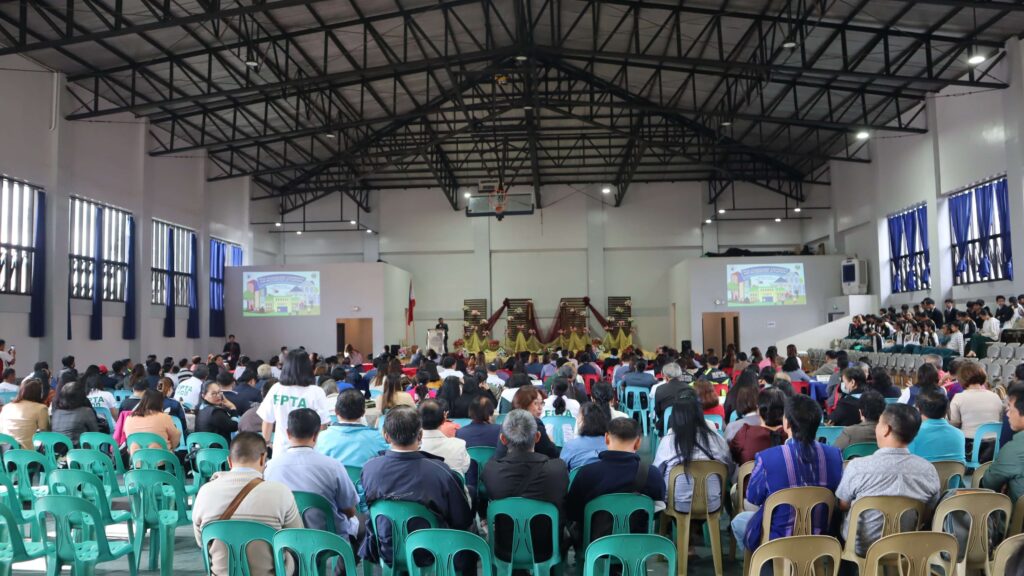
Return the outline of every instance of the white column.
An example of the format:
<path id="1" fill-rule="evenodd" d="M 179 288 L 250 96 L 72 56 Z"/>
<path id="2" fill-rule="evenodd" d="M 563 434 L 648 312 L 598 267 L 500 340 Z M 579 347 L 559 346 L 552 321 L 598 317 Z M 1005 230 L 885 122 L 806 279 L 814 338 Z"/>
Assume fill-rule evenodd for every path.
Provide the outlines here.
<path id="1" fill-rule="evenodd" d="M 602 310 L 606 307 L 607 299 L 605 280 L 605 205 L 600 199 L 589 195 L 586 202 L 587 218 L 587 295 L 596 309 Z M 595 331 L 600 331 L 600 326 Z"/>
<path id="2" fill-rule="evenodd" d="M 925 103 L 927 116 L 928 137 L 931 141 L 933 154 L 932 158 L 934 190 L 927 196 L 928 236 L 930 252 L 930 275 L 931 285 L 930 296 L 940 305 L 947 296 L 951 296 L 953 283 L 951 255 L 949 251 L 950 237 L 948 203 L 939 200 L 942 196 L 940 141 L 939 136 L 940 129 L 937 112 L 937 106 L 934 99 L 927 99 Z"/>
<path id="3" fill-rule="evenodd" d="M 60 366 L 60 358 L 66 355 L 69 348 L 67 337 L 67 327 L 69 311 L 68 289 L 69 275 L 67 254 L 69 233 L 69 187 L 70 175 L 61 159 L 67 156 L 66 150 L 69 144 L 64 137 L 66 124 L 65 114 L 71 105 L 70 98 L 65 89 L 66 77 L 59 73 L 52 85 L 57 94 L 55 117 L 50 134 L 51 158 L 51 170 L 50 187 L 46 189 L 46 211 L 45 218 L 47 230 L 46 246 L 42 248 L 47 256 L 46 271 L 47 287 L 45 299 L 45 336 L 40 340 L 39 359 L 48 361 L 52 370 L 57 371 Z M 36 359 L 25 359 L 24 363 L 30 367 Z M 79 334 L 79 338 L 89 336 Z"/>
<path id="4" fill-rule="evenodd" d="M 1010 87 L 1003 91 L 1003 102 L 1007 176 L 1010 216 L 1010 222 L 1017 223 L 1024 222 L 1024 46 L 1018 38 L 1014 37 L 1006 42 L 1008 80 Z M 1024 293 L 1024 229 L 1014 224 L 1011 228 L 1011 245 L 1015 259 L 1013 289 L 1014 294 Z"/>

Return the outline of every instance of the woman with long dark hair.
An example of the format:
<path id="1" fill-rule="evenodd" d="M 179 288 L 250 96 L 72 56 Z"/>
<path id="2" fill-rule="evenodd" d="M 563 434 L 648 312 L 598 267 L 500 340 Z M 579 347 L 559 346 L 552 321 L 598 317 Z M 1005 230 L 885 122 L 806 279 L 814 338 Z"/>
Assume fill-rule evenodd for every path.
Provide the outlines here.
<path id="1" fill-rule="evenodd" d="M 156 434 L 164 439 L 168 446 L 172 451 L 178 446 L 181 433 L 174 424 L 171 416 L 163 412 L 164 398 L 163 394 L 154 389 L 147 389 L 143 393 L 142 397 L 124 422 L 123 429 L 126 436 L 139 432 L 146 432 Z M 141 448 L 148 448 L 156 446 L 141 446 L 136 444 L 129 447 L 131 454 Z"/>
<path id="2" fill-rule="evenodd" d="M 673 487 L 668 486 L 671 469 L 678 464 L 688 466 L 695 461 L 718 461 L 727 465 L 729 478 L 733 475 L 734 467 L 727 443 L 719 434 L 712 430 L 706 421 L 699 400 L 693 391 L 681 395 L 674 404 L 671 416 L 668 422 L 670 429 L 659 444 L 652 464 L 661 470 L 670 494 Z M 678 477 L 675 489 L 675 502 L 670 504 L 677 512 L 690 512 L 693 489 L 693 480 L 689 473 Z M 722 490 L 721 481 L 716 475 L 708 478 L 707 490 L 709 511 L 719 510 L 722 504 L 720 495 Z"/>
<path id="3" fill-rule="evenodd" d="M 842 455 L 837 448 L 817 442 L 816 437 L 822 414 L 821 409 L 816 401 L 805 395 L 797 395 L 787 400 L 783 420 L 783 429 L 790 438 L 785 444 L 756 453 L 754 467 L 746 493 L 746 500 L 759 508 L 756 512 L 743 512 L 736 515 L 731 524 L 736 539 L 747 550 L 755 550 L 762 540 L 762 527 L 763 505 L 770 495 L 782 489 L 805 486 L 821 486 L 835 492 L 839 484 L 843 469 Z M 780 538 L 792 533 L 795 524 L 792 513 L 775 513 L 771 519 L 769 539 Z M 811 514 L 812 534 L 827 533 L 829 529 L 829 516 L 821 506 Z"/>
<path id="4" fill-rule="evenodd" d="M 598 455 L 607 449 L 605 438 L 608 428 L 609 421 L 605 409 L 595 403 L 591 402 L 579 407 L 579 425 L 576 438 L 566 442 L 561 451 L 560 457 L 566 464 L 570 471 L 598 460 Z"/>
<path id="5" fill-rule="evenodd" d="M 484 396 L 491 400 L 492 405 L 496 405 L 496 400 L 493 394 L 487 389 L 481 386 L 480 377 L 473 375 L 466 375 L 463 382 L 461 395 L 457 399 L 452 407 L 450 415 L 453 418 L 471 418 L 470 410 L 470 406 L 478 401 L 479 396 Z"/>
<path id="6" fill-rule="evenodd" d="M 885 398 L 899 398 L 901 395 L 901 390 L 894 385 L 888 371 L 884 368 L 880 367 L 874 367 L 870 370 L 868 382 L 868 387 L 880 393 Z"/>
<path id="7" fill-rule="evenodd" d="M 769 388 L 760 392 L 757 399 L 759 424 L 754 426 L 745 422 L 729 442 L 730 450 L 734 462 L 743 463 L 753 460 L 755 455 L 762 450 L 780 445 L 788 438 L 781 426 L 785 408 L 786 397 L 783 392 L 775 388 Z"/>
<path id="8" fill-rule="evenodd" d="M 628 417 L 626 413 L 617 410 L 617 397 L 611 383 L 601 380 L 592 385 L 591 390 L 591 399 L 593 403 L 601 407 L 609 421 L 615 418 L 624 417 Z"/>
<path id="9" fill-rule="evenodd" d="M 457 376 L 447 376 L 444 380 L 441 386 L 437 392 L 436 398 L 440 400 L 444 400 L 449 408 L 454 407 L 462 394 L 462 380 L 464 379 Z"/>
<path id="10" fill-rule="evenodd" d="M 400 405 L 415 406 L 416 403 L 411 394 L 405 391 L 406 385 L 411 384 L 408 379 L 400 372 L 397 374 L 391 374 L 384 380 L 384 389 L 378 401 L 379 407 L 382 412 Z"/>
<path id="11" fill-rule="evenodd" d="M 86 386 L 80 382 L 70 382 L 63 386 L 58 400 L 55 404 L 51 420 L 52 431 L 67 435 L 75 447 L 79 446 L 79 438 L 83 432 L 95 432 L 99 430 L 99 426 L 97 416 L 86 394 Z"/>
<path id="12" fill-rule="evenodd" d="M 566 378 L 560 377 L 553 378 L 552 389 L 552 395 L 545 399 L 544 408 L 545 415 L 569 415 L 575 418 L 579 418 L 580 408 L 580 403 L 572 397 L 571 390 L 575 387 L 570 387 L 569 382 Z"/>
<path id="13" fill-rule="evenodd" d="M 316 386 L 310 357 L 303 348 L 289 351 L 282 370 L 280 381 L 272 387 L 256 412 L 263 420 L 262 430 L 264 438 L 269 442 L 273 439 L 273 450 L 279 454 L 287 450 L 289 443 L 284 429 L 291 411 L 300 408 L 311 408 L 319 414 L 323 429 L 330 422 L 329 417 L 333 409 L 327 404 L 326 395 L 320 387 Z M 276 423 L 280 423 L 277 434 L 273 434 Z"/>
<path id="14" fill-rule="evenodd" d="M 731 421 L 733 412 L 738 412 L 738 417 L 745 415 L 737 410 L 737 397 L 744 388 L 752 388 L 755 396 L 758 389 L 758 375 L 755 370 L 746 369 L 739 373 L 736 377 L 732 386 L 727 393 L 725 401 L 723 405 L 727 420 L 727 424 Z"/>

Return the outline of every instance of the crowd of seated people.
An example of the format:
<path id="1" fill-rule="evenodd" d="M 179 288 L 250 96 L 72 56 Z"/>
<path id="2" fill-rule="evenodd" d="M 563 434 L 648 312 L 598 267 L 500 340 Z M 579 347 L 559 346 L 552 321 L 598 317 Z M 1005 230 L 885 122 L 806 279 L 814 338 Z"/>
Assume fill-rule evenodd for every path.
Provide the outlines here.
<path id="1" fill-rule="evenodd" d="M 596 350 L 516 355 L 507 359 L 418 351 L 415 365 L 387 355 L 373 358 L 370 370 L 346 357 L 321 357 L 302 348 L 286 350 L 270 361 L 218 355 L 200 358 L 113 362 L 112 369 L 91 365 L 80 375 L 73 357 L 64 358 L 57 375 L 42 361 L 27 375 L 12 378 L 14 397 L 0 409 L 0 430 L 29 450 L 36 431 L 62 432 L 76 448 L 83 432 L 109 432 L 129 453 L 152 446 L 127 445 L 126 438 L 137 431 L 156 434 L 174 451 L 192 432 L 212 432 L 230 444 L 230 471 L 215 474 L 198 492 L 192 512 L 197 543 L 205 526 L 232 510 L 233 518 L 261 522 L 277 529 L 302 526 L 324 529 L 329 523 L 322 514 L 299 515 L 293 492 L 311 492 L 325 497 L 335 513 L 331 524 L 367 561 L 393 561 L 389 520 L 368 521 L 367 510 L 379 501 L 400 500 L 427 505 L 441 527 L 494 533 L 497 558 L 509 558 L 511 526 L 500 517 L 492 527 L 486 523 L 488 503 L 513 496 L 549 503 L 558 511 L 558 525 L 535 527 L 535 533 L 557 533 L 580 544 L 586 504 L 606 494 L 637 493 L 683 514 L 693 506 L 693 477 L 684 473 L 669 487 L 673 467 L 703 461 L 722 462 L 731 485 L 741 464 L 754 463 L 740 509 L 733 509 L 717 476 L 709 477 L 707 509 L 728 511 L 733 538 L 746 550 L 793 531 L 793 514 L 775 513 L 768 534 L 762 534 L 763 507 L 771 494 L 787 488 L 816 485 L 833 491 L 842 513 L 866 496 L 906 496 L 934 508 L 944 492 L 932 462 L 968 462 L 978 442 L 981 461 L 992 461 L 981 487 L 1007 492 L 1014 500 L 1024 493 L 1024 440 L 1012 435 L 1024 427 L 1024 381 L 992 388 L 980 363 L 962 360 L 943 373 L 940 359 L 928 358 L 905 390 L 895 385 L 887 370 L 831 351 L 822 366 L 813 366 L 792 347 L 782 352 L 774 346 L 747 354 L 730 347 L 721 354 L 659 348 L 651 354 L 629 349 L 600 358 Z M 882 529 L 877 522 L 861 522 L 856 535 L 848 534 L 848 518 L 837 531 L 821 513 L 812 518 L 813 532 L 855 539 L 861 554 Z M 811 381 L 811 374 L 834 384 L 826 396 L 800 393 L 793 384 Z M 274 574 L 271 556 L 252 553 L 248 559 L 254 574 Z M 878 449 L 844 467 L 843 449 L 868 443 Z M 217 545 L 210 551 L 214 574 L 227 574 L 228 551 Z M 1010 430 L 998 439 L 977 436 L 980 427 L 995 421 Z M 647 389 L 643 407 L 626 405 L 625 389 Z M 480 447 L 495 449 L 482 470 L 470 453 Z M 822 425 L 842 428 L 831 443 L 819 442 Z M 548 416 L 568 417 L 576 425 L 553 431 Z M 597 522 L 590 539 L 611 532 L 610 524 Z M 550 549 L 550 538 L 535 541 L 538 556 Z M 653 458 L 649 465 L 640 458 L 646 441 Z M 114 419 L 111 425 L 98 410 L 107 407 Z M 634 530 L 646 531 L 646 523 L 630 520 Z M 600 376 L 584 385 L 580 373 Z"/>

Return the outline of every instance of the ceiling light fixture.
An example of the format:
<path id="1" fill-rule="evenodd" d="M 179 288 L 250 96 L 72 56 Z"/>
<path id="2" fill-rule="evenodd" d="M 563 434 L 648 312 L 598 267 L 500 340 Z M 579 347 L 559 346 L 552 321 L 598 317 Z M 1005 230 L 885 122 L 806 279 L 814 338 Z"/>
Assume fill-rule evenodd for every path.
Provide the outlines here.
<path id="1" fill-rule="evenodd" d="M 790 40 L 786 40 L 782 45 L 783 48 L 788 49 L 795 49 L 798 45 L 796 41 Z"/>
<path id="2" fill-rule="evenodd" d="M 357 223 L 357 221 L 355 220 L 351 220 L 348 222 L 352 225 L 356 225 Z"/>
<path id="3" fill-rule="evenodd" d="M 373 234 L 373 233 L 372 229 L 369 229 L 369 227 L 366 231 L 367 234 Z"/>
<path id="4" fill-rule="evenodd" d="M 856 133 L 855 137 L 859 140 L 866 140 L 870 137 L 870 133 L 869 132 L 865 130 L 861 130 Z"/>
<path id="5" fill-rule="evenodd" d="M 527 60 L 529 58 L 525 55 L 516 55 L 515 58 L 516 61 L 523 62 Z"/>
<path id="6" fill-rule="evenodd" d="M 797 213 L 800 213 L 802 209 L 798 206 L 796 207 L 795 207 L 793 211 Z"/>
<path id="7" fill-rule="evenodd" d="M 967 60 L 968 64 L 976 66 L 985 62 L 987 58 L 982 54 L 978 53 L 974 53 Z"/>
<path id="8" fill-rule="evenodd" d="M 469 199 L 471 197 L 471 193 L 469 192 L 465 192 L 463 197 Z"/>
<path id="9" fill-rule="evenodd" d="M 523 106 L 523 110 L 525 111 L 529 111 L 533 110 L 533 106 L 528 104 Z"/>
<path id="10" fill-rule="evenodd" d="M 301 230 L 297 230 L 296 233 L 298 235 L 302 235 L 303 231 Z"/>
<path id="11" fill-rule="evenodd" d="M 781 222 L 782 220 L 782 219 L 777 217 L 773 220 L 777 223 Z"/>
<path id="12" fill-rule="evenodd" d="M 275 222 L 275 227 L 281 227 L 281 222 Z"/>
<path id="13" fill-rule="evenodd" d="M 611 188 L 609 187 L 605 187 L 602 189 L 602 193 L 605 194 L 610 194 L 611 192 Z"/>
<path id="14" fill-rule="evenodd" d="M 244 61 L 245 66 L 252 69 L 258 68 L 260 65 L 258 61 L 252 58 L 249 58 Z"/>
<path id="15" fill-rule="evenodd" d="M 325 137 L 329 139 L 335 139 L 336 137 L 335 133 L 329 132 L 325 134 Z"/>
<path id="16" fill-rule="evenodd" d="M 705 220 L 705 224 L 710 224 L 712 223 L 712 219 L 710 218 L 709 218 Z"/>
<path id="17" fill-rule="evenodd" d="M 726 213 L 726 209 L 722 208 L 717 210 L 719 214 L 724 214 Z"/>
<path id="18" fill-rule="evenodd" d="M 732 125 L 732 122 L 728 120 L 723 120 L 720 125 L 723 127 L 728 127 Z"/>

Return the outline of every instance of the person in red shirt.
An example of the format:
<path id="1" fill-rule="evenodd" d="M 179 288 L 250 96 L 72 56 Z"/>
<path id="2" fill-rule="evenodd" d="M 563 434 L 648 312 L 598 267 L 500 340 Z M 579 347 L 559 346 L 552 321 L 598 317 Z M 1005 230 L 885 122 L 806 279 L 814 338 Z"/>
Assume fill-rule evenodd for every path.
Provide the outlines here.
<path id="1" fill-rule="evenodd" d="M 716 415 L 722 418 L 723 423 L 725 420 L 725 414 L 724 407 L 720 404 L 719 397 L 715 392 L 715 387 L 713 383 L 704 377 L 702 377 L 695 382 L 694 387 L 700 400 L 703 410 L 704 415 Z"/>
<path id="2" fill-rule="evenodd" d="M 783 392 L 774 388 L 768 388 L 761 391 L 758 395 L 758 413 L 761 423 L 757 425 L 744 424 L 729 443 L 731 455 L 734 461 L 739 464 L 754 460 L 755 455 L 764 449 L 783 444 L 788 437 L 782 427 L 782 421 L 786 398 Z"/>

